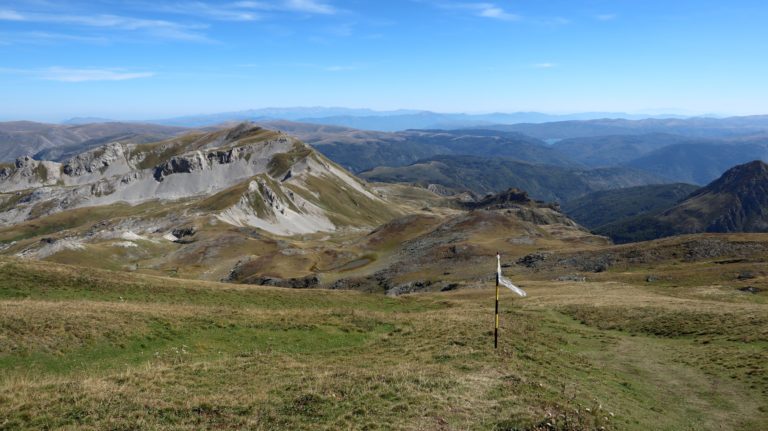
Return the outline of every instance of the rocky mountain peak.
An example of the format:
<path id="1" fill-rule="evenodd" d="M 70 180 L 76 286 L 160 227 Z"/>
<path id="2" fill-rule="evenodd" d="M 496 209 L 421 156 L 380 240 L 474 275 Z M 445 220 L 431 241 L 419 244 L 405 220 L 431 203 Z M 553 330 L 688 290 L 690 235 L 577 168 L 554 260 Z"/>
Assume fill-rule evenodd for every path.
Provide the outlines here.
<path id="1" fill-rule="evenodd" d="M 695 192 L 679 204 L 660 215 L 659 220 L 667 226 L 670 233 L 720 232 L 768 232 L 768 165 L 760 161 L 754 161 L 731 168 L 718 179 Z"/>
<path id="2" fill-rule="evenodd" d="M 759 159 L 751 162 L 736 166 L 725 172 L 721 177 L 700 190 L 697 194 L 709 192 L 743 194 L 760 194 L 765 197 L 768 189 L 768 165 Z"/>

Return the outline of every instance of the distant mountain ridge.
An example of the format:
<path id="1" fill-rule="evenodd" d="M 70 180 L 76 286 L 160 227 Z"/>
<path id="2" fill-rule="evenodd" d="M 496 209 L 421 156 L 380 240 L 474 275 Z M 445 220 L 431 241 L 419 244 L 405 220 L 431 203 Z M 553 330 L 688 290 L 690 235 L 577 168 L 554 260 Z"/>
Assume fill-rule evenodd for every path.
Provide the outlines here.
<path id="1" fill-rule="evenodd" d="M 286 108 L 268 108 L 229 112 L 186 116 L 162 119 L 150 119 L 145 121 L 158 124 L 192 127 L 209 126 L 224 122 L 241 121 L 267 121 L 284 120 L 318 124 L 331 125 L 378 131 L 400 131 L 410 129 L 449 129 L 499 124 L 534 123 L 574 120 L 590 120 L 604 118 L 644 119 L 649 118 L 685 118 L 677 115 L 645 115 L 609 112 L 592 112 L 568 114 L 550 114 L 535 112 L 515 112 L 507 113 L 499 112 L 483 114 L 455 113 L 441 113 L 424 110 L 409 110 L 403 109 L 386 111 L 333 107 L 290 107 Z"/>
<path id="2" fill-rule="evenodd" d="M 699 138 L 695 138 L 665 133 L 647 133 L 649 134 L 626 135 L 612 135 L 564 139 L 552 144 L 552 148 L 574 160 L 587 166 L 596 167 L 616 166 L 624 164 L 646 155 L 654 151 L 670 145 L 685 144 L 708 143 L 713 140 Z"/>
<path id="3" fill-rule="evenodd" d="M 688 118 L 649 118 L 636 120 L 617 118 L 607 118 L 582 121 L 565 121 L 549 122 L 541 124 L 527 123 L 508 125 L 485 126 L 482 128 L 504 131 L 512 131 L 521 133 L 541 139 L 562 139 L 604 136 L 649 134 L 654 133 L 671 134 L 699 138 L 724 138 L 741 137 L 764 134 L 768 133 L 768 115 L 754 115 L 750 116 L 719 118 L 698 117 Z"/>
<path id="4" fill-rule="evenodd" d="M 439 155 L 418 161 L 411 165 L 398 167 L 380 167 L 361 173 L 360 176 L 370 181 L 411 183 L 426 187 L 435 184 L 457 192 L 468 191 L 481 195 L 501 192 L 511 187 L 523 190 L 537 200 L 564 202 L 595 191 L 658 183 L 664 182 L 657 177 L 635 169 L 619 168 L 586 169 L 571 167 L 532 164 L 505 157 L 492 157 Z"/>
<path id="5" fill-rule="evenodd" d="M 110 122 L 104 123 L 63 125 L 40 123 L 24 121 L 0 122 L 0 161 L 10 161 L 23 156 L 32 156 L 44 151 L 52 151 L 43 155 L 47 158 L 56 158 L 55 152 L 62 148 L 74 146 L 81 151 L 85 150 L 114 141 L 122 141 L 134 143 L 141 143 L 152 142 L 168 138 L 188 130 L 182 127 L 165 126 L 155 124 Z"/>
<path id="6" fill-rule="evenodd" d="M 599 191 L 562 203 L 563 212 L 583 226 L 593 230 L 598 229 L 605 225 L 649 214 L 656 214 L 673 206 L 701 188 L 695 185 L 675 183 L 677 184 L 658 184 Z"/>
<path id="7" fill-rule="evenodd" d="M 681 234 L 705 232 L 768 232 L 768 164 L 761 161 L 754 161 L 730 168 L 722 176 L 705 187 L 698 190 L 676 205 L 655 215 L 644 216 L 603 226 L 597 232 L 609 236 L 618 242 L 629 242 L 646 240 Z"/>
<path id="8" fill-rule="evenodd" d="M 704 185 L 716 179 L 732 166 L 754 160 L 768 161 L 768 137 L 764 140 L 747 143 L 711 142 L 669 145 L 655 150 L 628 162 L 623 165 L 644 170 L 672 181 Z"/>

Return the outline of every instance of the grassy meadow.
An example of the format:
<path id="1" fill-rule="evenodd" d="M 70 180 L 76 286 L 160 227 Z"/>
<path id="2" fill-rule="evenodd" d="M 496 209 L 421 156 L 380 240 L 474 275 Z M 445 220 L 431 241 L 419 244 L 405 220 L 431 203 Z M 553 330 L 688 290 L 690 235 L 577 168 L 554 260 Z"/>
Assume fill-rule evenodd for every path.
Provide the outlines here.
<path id="1" fill-rule="evenodd" d="M 768 429 L 768 306 L 765 292 L 746 293 L 706 278 L 699 284 L 645 283 L 642 270 L 600 274 L 597 280 L 585 282 L 518 280 L 530 293 L 525 299 L 502 292 L 500 349 L 492 349 L 493 291 L 491 284 L 456 291 L 389 298 L 382 295 L 320 290 L 294 290 L 193 281 L 74 267 L 46 262 L 0 259 L 0 429 L 160 430 L 236 429 L 417 430 L 751 430 Z M 751 281 L 765 288 L 764 278 Z"/>

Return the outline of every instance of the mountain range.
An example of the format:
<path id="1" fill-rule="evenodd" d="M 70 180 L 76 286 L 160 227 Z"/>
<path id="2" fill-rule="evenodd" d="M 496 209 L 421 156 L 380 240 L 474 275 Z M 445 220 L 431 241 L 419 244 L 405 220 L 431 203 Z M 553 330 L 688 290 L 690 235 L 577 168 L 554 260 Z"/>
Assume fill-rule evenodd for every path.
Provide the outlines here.
<path id="1" fill-rule="evenodd" d="M 662 134 L 672 134 L 696 138 L 724 138 L 745 137 L 757 135 L 765 135 L 768 130 L 768 115 L 749 116 L 718 118 L 698 117 L 688 118 L 649 118 L 636 120 L 617 118 L 607 118 L 579 121 L 559 121 L 536 124 L 528 123 L 505 125 L 483 126 L 484 129 L 490 129 L 502 131 L 512 131 L 545 140 L 623 135 Z"/>
<path id="2" fill-rule="evenodd" d="M 536 112 L 490 113 L 475 114 L 459 113 L 440 113 L 423 110 L 398 110 L 382 111 L 334 107 L 294 107 L 292 108 L 267 108 L 221 113 L 196 115 L 145 121 L 151 123 L 189 127 L 210 126 L 225 122 L 242 121 L 262 121 L 284 120 L 380 131 L 399 131 L 409 129 L 448 129 L 500 124 L 533 123 L 574 120 L 588 120 L 606 118 L 644 119 L 649 118 L 684 118 L 674 115 L 644 115 L 610 112 L 592 112 L 569 114 L 548 114 Z"/>
<path id="3" fill-rule="evenodd" d="M 295 287 L 325 287 L 385 292 L 393 295 L 423 290 L 451 289 L 485 273 L 476 263 L 499 250 L 521 259 L 542 247 L 599 248 L 609 243 L 604 234 L 619 243 L 682 233 L 734 231 L 765 231 L 768 227 L 765 202 L 768 167 L 760 161 L 732 168 L 720 179 L 701 189 L 688 185 L 631 187 L 656 182 L 655 176 L 625 167 L 593 169 L 526 162 L 500 156 L 435 155 L 406 166 L 377 168 L 361 173 L 362 180 L 312 147 L 284 132 L 245 123 L 213 130 L 194 130 L 153 143 L 112 142 L 57 162 L 24 157 L 0 167 L 0 254 L 108 269 L 243 283 Z M 541 150 L 530 154 L 549 155 L 554 149 L 539 141 L 512 133 L 498 134 L 482 131 L 409 131 L 427 143 L 451 142 L 455 147 L 498 153 L 503 147 Z M 559 210 L 558 205 L 535 200 L 558 201 L 577 219 L 596 226 L 594 235 Z M 312 133 L 339 133 L 337 129 L 292 125 Z M 595 190 L 619 190 L 594 196 Z M 446 267 L 462 269 L 455 274 Z"/>
<path id="4" fill-rule="evenodd" d="M 384 292 L 395 295 L 412 291 L 450 289 L 482 274 L 474 261 L 499 249 L 518 256 L 534 251 L 538 243 L 604 245 L 607 241 L 586 231 L 551 205 L 505 196 L 482 200 L 474 207 L 467 205 L 468 199 L 442 196 L 426 189 L 398 184 L 371 184 L 361 180 L 296 138 L 281 132 L 246 123 L 213 131 L 194 131 L 158 142 L 143 144 L 113 142 L 59 162 L 21 158 L 0 168 L 0 255 L 116 270 L 241 283 L 295 287 L 326 287 Z M 466 268 L 453 275 L 446 275 L 445 261 Z"/>
<path id="5" fill-rule="evenodd" d="M 469 190 L 480 194 L 512 187 L 529 187 L 533 197 L 564 202 L 593 191 L 629 186 L 679 182 L 703 185 L 715 179 L 731 166 L 753 160 L 768 160 L 768 136 L 757 133 L 763 117 L 745 117 L 716 120 L 601 120 L 449 130 L 412 130 L 396 132 L 367 131 L 344 127 L 285 121 L 262 122 L 263 126 L 296 136 L 354 174 L 379 168 L 375 174 L 379 180 L 390 181 L 391 175 L 382 175 L 386 168 L 406 167 L 418 162 L 422 165 L 435 157 L 454 156 L 451 162 L 457 168 L 462 156 L 496 158 L 542 166 L 539 170 L 526 168 L 522 171 L 531 176 L 522 181 L 519 175 L 510 183 L 504 183 L 505 179 L 512 180 L 508 169 L 496 170 L 505 173 L 494 184 L 475 175 L 473 180 L 461 185 L 440 175 L 429 179 L 425 170 L 416 178 L 411 174 L 397 173 L 400 179 L 417 183 L 433 183 L 450 189 Z M 233 126 L 228 124 L 198 129 L 128 123 L 101 123 L 64 126 L 26 122 L 0 123 L 0 161 L 11 161 L 26 155 L 38 160 L 65 161 L 83 152 L 111 142 L 130 143 L 147 143 L 193 130 L 210 131 Z M 557 132 L 565 124 L 579 128 L 611 125 L 611 133 L 622 127 L 634 134 L 624 134 L 588 137 L 569 137 L 553 143 L 506 128 L 531 126 Z M 702 122 L 710 125 L 698 131 L 701 136 L 707 130 L 728 127 L 732 136 L 725 138 L 686 136 L 668 133 L 644 133 L 650 127 L 692 127 Z M 558 180 L 569 181 L 562 168 L 547 181 L 540 176 L 548 174 L 546 166 L 566 168 L 582 177 L 593 171 L 585 180 L 576 180 L 564 186 L 558 185 Z M 615 184 L 599 185 L 602 178 L 618 179 Z M 497 165 L 499 161 L 488 160 L 488 165 Z"/>

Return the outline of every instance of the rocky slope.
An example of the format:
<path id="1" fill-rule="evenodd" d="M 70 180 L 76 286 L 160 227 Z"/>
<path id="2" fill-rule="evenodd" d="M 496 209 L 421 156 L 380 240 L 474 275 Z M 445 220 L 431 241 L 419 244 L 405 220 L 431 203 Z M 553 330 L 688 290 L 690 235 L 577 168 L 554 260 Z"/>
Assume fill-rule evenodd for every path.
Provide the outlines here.
<path id="1" fill-rule="evenodd" d="M 216 214 L 219 219 L 232 225 L 257 227 L 272 233 L 284 235 L 334 230 L 340 226 L 353 226 L 380 220 L 388 214 L 385 203 L 361 182 L 299 141 L 286 135 L 246 124 L 234 128 L 208 133 L 193 133 L 166 141 L 144 145 L 113 143 L 81 154 L 61 163 L 35 160 L 29 157 L 20 158 L 0 170 L 0 226 L 9 226 L 64 211 L 87 207 L 99 207 L 119 203 L 135 205 L 150 201 L 202 200 L 198 205 L 201 211 L 207 210 Z"/>

